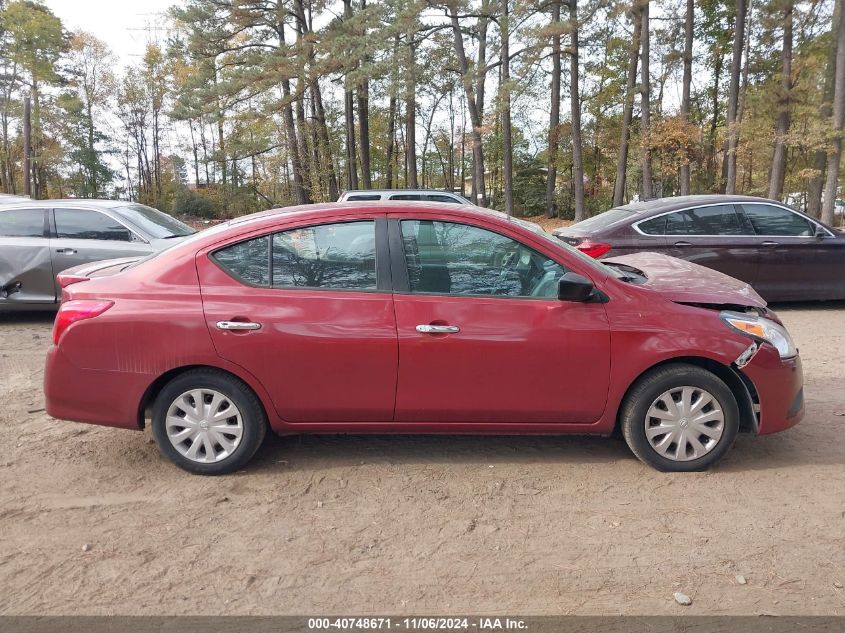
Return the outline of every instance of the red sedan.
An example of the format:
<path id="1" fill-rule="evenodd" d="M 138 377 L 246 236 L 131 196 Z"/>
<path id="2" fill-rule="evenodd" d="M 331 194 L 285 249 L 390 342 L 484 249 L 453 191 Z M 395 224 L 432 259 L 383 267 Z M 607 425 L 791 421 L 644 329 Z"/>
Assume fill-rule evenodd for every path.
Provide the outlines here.
<path id="1" fill-rule="evenodd" d="M 356 433 L 611 434 L 618 426 L 636 457 L 661 470 L 698 471 L 718 461 L 729 449 L 739 431 L 769 434 L 795 425 L 804 415 L 801 363 L 795 345 L 777 317 L 747 284 L 697 265 L 663 255 L 640 254 L 595 261 L 530 224 L 493 212 L 451 205 L 405 202 L 328 204 L 277 210 L 240 218 L 189 237 L 165 251 L 139 260 L 113 260 L 71 269 L 58 278 L 64 293 L 44 376 L 48 413 L 57 418 L 138 430 L 149 420 L 160 450 L 178 466 L 199 474 L 223 474 L 243 467 L 257 451 L 268 429 L 278 433 Z"/>

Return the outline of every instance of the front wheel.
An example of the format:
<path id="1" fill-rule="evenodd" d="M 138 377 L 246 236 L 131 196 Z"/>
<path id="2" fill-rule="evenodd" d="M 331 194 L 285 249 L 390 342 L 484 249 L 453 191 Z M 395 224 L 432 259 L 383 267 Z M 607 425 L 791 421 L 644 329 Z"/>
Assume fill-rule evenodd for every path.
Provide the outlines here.
<path id="1" fill-rule="evenodd" d="M 252 458 L 264 439 L 267 425 L 265 412 L 257 397 L 247 385 L 235 377 L 219 371 L 199 369 L 189 371 L 176 377 L 162 389 L 154 403 L 152 420 L 153 434 L 160 451 L 179 467 L 196 474 L 215 475 L 230 473 L 242 467 Z"/>
<path id="2" fill-rule="evenodd" d="M 650 372 L 638 380 L 628 393 L 621 408 L 620 425 L 624 438 L 634 454 L 642 461 L 660 470 L 682 472 L 704 470 L 720 460 L 732 446 L 739 428 L 739 409 L 733 393 L 718 376 L 698 366 L 678 363 L 664 366 Z"/>

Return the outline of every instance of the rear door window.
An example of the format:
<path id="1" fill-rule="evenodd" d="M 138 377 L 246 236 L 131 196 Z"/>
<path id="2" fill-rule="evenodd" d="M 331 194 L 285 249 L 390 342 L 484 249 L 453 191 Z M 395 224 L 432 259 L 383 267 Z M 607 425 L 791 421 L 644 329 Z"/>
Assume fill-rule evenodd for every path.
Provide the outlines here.
<path id="1" fill-rule="evenodd" d="M 272 286 L 277 287 L 295 287 L 368 291 L 377 289 L 375 225 L 374 220 L 314 226 L 277 233 L 273 236 L 272 249 Z"/>
<path id="2" fill-rule="evenodd" d="M 377 289 L 375 221 L 356 221 L 351 222 L 312 226 L 285 231 L 248 240 L 225 247 L 213 253 L 212 257 L 221 267 L 238 280 L 250 285 L 264 287 L 326 289 L 369 291 Z"/>
<path id="3" fill-rule="evenodd" d="M 126 242 L 131 241 L 131 232 L 124 226 L 104 213 L 83 209 L 72 209 L 60 208 L 55 210 L 56 233 L 59 238 L 121 241 Z"/>
<path id="4" fill-rule="evenodd" d="M 707 236 L 742 235 L 743 233 L 739 219 L 732 205 L 714 205 L 710 206 L 682 210 L 666 215 L 666 235 Z"/>
<path id="5" fill-rule="evenodd" d="M 358 195 L 349 195 L 346 199 L 346 201 L 376 201 L 381 200 L 381 195 L 377 194 L 362 194 Z"/>
<path id="6" fill-rule="evenodd" d="M 0 211 L 0 236 L 7 237 L 44 237 L 44 209 L 12 209 L 10 210 Z"/>
<path id="7" fill-rule="evenodd" d="M 419 201 L 423 200 L 423 196 L 420 194 L 394 194 L 390 196 L 390 200 L 405 201 Z"/>
<path id="8" fill-rule="evenodd" d="M 807 219 L 789 210 L 771 205 L 761 204 L 743 204 L 742 208 L 758 236 L 812 236 L 815 229 L 814 225 Z"/>

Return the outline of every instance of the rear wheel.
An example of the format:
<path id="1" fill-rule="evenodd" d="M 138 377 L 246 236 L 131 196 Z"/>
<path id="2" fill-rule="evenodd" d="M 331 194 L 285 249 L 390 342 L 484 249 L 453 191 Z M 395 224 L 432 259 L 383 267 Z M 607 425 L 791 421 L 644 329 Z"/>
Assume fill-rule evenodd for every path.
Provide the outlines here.
<path id="1" fill-rule="evenodd" d="M 693 471 L 704 470 L 722 458 L 733 444 L 739 428 L 739 410 L 733 393 L 718 376 L 698 366 L 678 363 L 661 367 L 641 377 L 630 390 L 621 408 L 620 425 L 624 438 L 634 454 L 642 461 L 662 471 Z"/>
<path id="2" fill-rule="evenodd" d="M 236 377 L 214 370 L 199 369 L 189 371 L 176 377 L 162 389 L 154 403 L 152 420 L 154 437 L 161 452 L 179 467 L 194 473 L 208 475 L 226 474 L 243 467 L 253 456 L 260 446 L 266 432 L 266 416 L 260 401 L 248 386 Z"/>

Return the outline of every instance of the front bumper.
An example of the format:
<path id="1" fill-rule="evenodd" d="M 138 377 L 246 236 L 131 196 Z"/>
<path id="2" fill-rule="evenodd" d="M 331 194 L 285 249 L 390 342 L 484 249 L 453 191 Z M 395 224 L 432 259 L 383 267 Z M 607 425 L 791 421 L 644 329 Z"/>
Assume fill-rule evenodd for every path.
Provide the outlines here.
<path id="1" fill-rule="evenodd" d="M 138 405 L 152 378 L 146 375 L 112 371 L 83 369 L 73 364 L 58 347 L 52 346 L 48 352 L 45 366 L 44 387 L 46 411 L 50 416 L 60 419 L 129 429 L 140 430 Z"/>
<path id="2" fill-rule="evenodd" d="M 803 373 L 800 355 L 783 361 L 776 350 L 769 345 L 763 345 L 751 361 L 740 370 L 753 384 L 760 407 L 758 435 L 763 435 L 783 431 L 799 423 L 803 418 L 805 413 L 803 392 Z"/>

